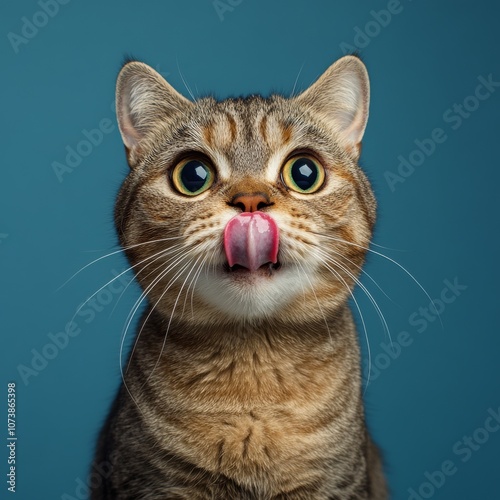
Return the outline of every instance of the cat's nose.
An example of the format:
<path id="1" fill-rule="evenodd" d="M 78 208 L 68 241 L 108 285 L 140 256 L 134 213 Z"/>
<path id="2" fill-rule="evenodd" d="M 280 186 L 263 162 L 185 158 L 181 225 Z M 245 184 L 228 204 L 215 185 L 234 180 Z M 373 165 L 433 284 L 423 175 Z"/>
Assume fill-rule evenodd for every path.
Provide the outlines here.
<path id="1" fill-rule="evenodd" d="M 266 194 L 261 192 L 255 193 L 239 193 L 234 196 L 229 204 L 229 205 L 234 206 L 241 209 L 242 212 L 255 212 L 260 210 L 268 206 L 272 205 L 269 198 Z"/>

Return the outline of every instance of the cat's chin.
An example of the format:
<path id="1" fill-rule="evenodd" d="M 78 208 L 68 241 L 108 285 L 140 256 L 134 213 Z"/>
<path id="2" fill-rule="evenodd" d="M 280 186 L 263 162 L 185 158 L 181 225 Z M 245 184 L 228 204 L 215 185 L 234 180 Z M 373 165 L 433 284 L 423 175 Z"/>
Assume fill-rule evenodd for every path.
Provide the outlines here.
<path id="1" fill-rule="evenodd" d="M 268 263 L 253 271 L 240 266 L 230 267 L 226 264 L 221 266 L 213 273 L 209 275 L 200 274 L 196 289 L 205 302 L 230 318 L 245 319 L 256 319 L 275 314 L 310 286 L 310 281 L 304 278 L 304 272 L 300 272 L 294 265 L 283 265 L 279 262 L 275 264 Z"/>

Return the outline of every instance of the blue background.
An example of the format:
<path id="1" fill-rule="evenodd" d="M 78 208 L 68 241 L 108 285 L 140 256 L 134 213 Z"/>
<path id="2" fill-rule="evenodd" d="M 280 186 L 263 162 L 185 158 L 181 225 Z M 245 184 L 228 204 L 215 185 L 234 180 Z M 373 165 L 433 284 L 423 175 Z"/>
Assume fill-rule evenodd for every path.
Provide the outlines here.
<path id="1" fill-rule="evenodd" d="M 290 94 L 294 86 L 302 91 L 345 51 L 359 48 L 372 80 L 371 114 L 364 141 L 362 164 L 372 181 L 379 203 L 379 218 L 374 242 L 387 248 L 372 247 L 409 269 L 432 298 L 439 298 L 448 280 L 464 286 L 441 310 L 441 320 L 423 320 L 418 309 L 429 305 L 429 299 L 402 269 L 376 254 L 369 256 L 366 270 L 392 300 L 387 299 L 366 275 L 363 280 L 382 309 L 395 342 L 404 330 L 407 345 L 391 358 L 383 351 L 387 338 L 372 306 L 361 290 L 355 292 L 366 320 L 374 369 L 365 396 L 369 424 L 384 453 L 393 499 L 407 499 L 412 487 L 424 499 L 500 499 L 500 431 L 482 432 L 489 410 L 499 411 L 500 399 L 498 304 L 498 201 L 499 171 L 498 152 L 500 92 L 498 88 L 459 124 L 445 119 L 445 112 L 474 94 L 480 76 L 500 81 L 498 4 L 492 1 L 460 2 L 456 1 L 402 0 L 389 22 L 374 21 L 374 13 L 396 4 L 389 1 L 305 1 L 221 0 L 230 8 L 219 14 L 212 1 L 70 1 L 15 50 L 8 33 L 22 34 L 23 16 L 32 21 L 42 7 L 32 0 L 3 3 L 0 24 L 2 63 L 2 180 L 0 184 L 1 332 L 1 414 L 6 415 L 6 382 L 18 383 L 17 499 L 81 498 L 95 439 L 119 381 L 119 350 L 124 321 L 140 290 L 133 284 L 121 295 L 100 294 L 95 313 L 81 312 L 75 319 L 80 331 L 40 370 L 23 381 L 18 366 L 31 366 L 34 349 L 40 353 L 71 319 L 79 305 L 127 265 L 118 252 L 91 265 L 58 290 L 80 268 L 117 248 L 112 219 L 114 197 L 128 170 L 112 107 L 115 79 L 124 56 L 130 54 L 158 69 L 180 93 L 189 96 L 180 73 L 197 96 L 213 91 L 219 97 L 276 91 Z M 387 170 L 397 174 L 400 154 L 406 159 L 435 128 L 442 128 L 447 138 L 392 191 L 385 177 Z M 72 171 L 56 177 L 53 162 L 65 163 L 68 146 L 73 148 L 106 118 L 114 125 Z M 424 482 L 449 459 L 455 474 L 444 476 L 433 486 Z M 1 446 L 0 469 L 5 479 L 7 451 Z M 2 417 L 0 439 L 6 439 L 6 420 Z M 466 436 L 475 436 L 471 446 L 459 442 Z M 6 484 L 2 481 L 0 497 L 7 498 Z M 366 354 L 366 342 L 361 330 L 361 343 Z"/>

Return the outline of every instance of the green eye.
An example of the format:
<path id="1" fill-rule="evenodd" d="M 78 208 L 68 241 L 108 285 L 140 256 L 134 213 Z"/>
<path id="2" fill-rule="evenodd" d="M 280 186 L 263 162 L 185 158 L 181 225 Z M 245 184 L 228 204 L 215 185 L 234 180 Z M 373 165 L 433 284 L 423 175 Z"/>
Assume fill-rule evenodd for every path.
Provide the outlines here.
<path id="1" fill-rule="evenodd" d="M 282 171 L 282 178 L 284 183 L 291 189 L 297 192 L 307 194 L 316 192 L 322 185 L 324 181 L 325 175 L 324 169 L 320 163 L 310 155 L 300 155 L 289 159 L 285 164 Z"/>
<path id="2" fill-rule="evenodd" d="M 213 169 L 203 161 L 196 159 L 181 160 L 175 167 L 172 174 L 172 180 L 175 188 L 182 194 L 190 196 L 195 196 L 200 194 L 210 188 L 214 180 L 214 176 Z"/>

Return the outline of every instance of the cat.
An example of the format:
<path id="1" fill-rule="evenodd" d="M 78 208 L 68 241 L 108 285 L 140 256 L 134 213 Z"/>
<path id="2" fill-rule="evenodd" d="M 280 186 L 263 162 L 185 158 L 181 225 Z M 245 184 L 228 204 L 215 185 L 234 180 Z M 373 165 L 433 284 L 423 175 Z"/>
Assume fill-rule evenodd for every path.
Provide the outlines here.
<path id="1" fill-rule="evenodd" d="M 348 301 L 362 266 L 376 217 L 376 202 L 370 185 L 358 162 L 369 110 L 369 80 L 365 66 L 357 56 L 344 56 L 333 64 L 305 91 L 288 99 L 282 96 L 187 100 L 148 65 L 133 60 L 125 64 L 118 76 L 116 97 L 118 122 L 130 169 L 116 201 L 115 218 L 118 235 L 148 304 L 138 328 L 121 387 L 101 433 L 93 467 L 106 472 L 93 488 L 91 499 L 234 499 L 243 500 L 386 499 L 387 493 L 380 455 L 365 426 L 358 340 Z"/>

